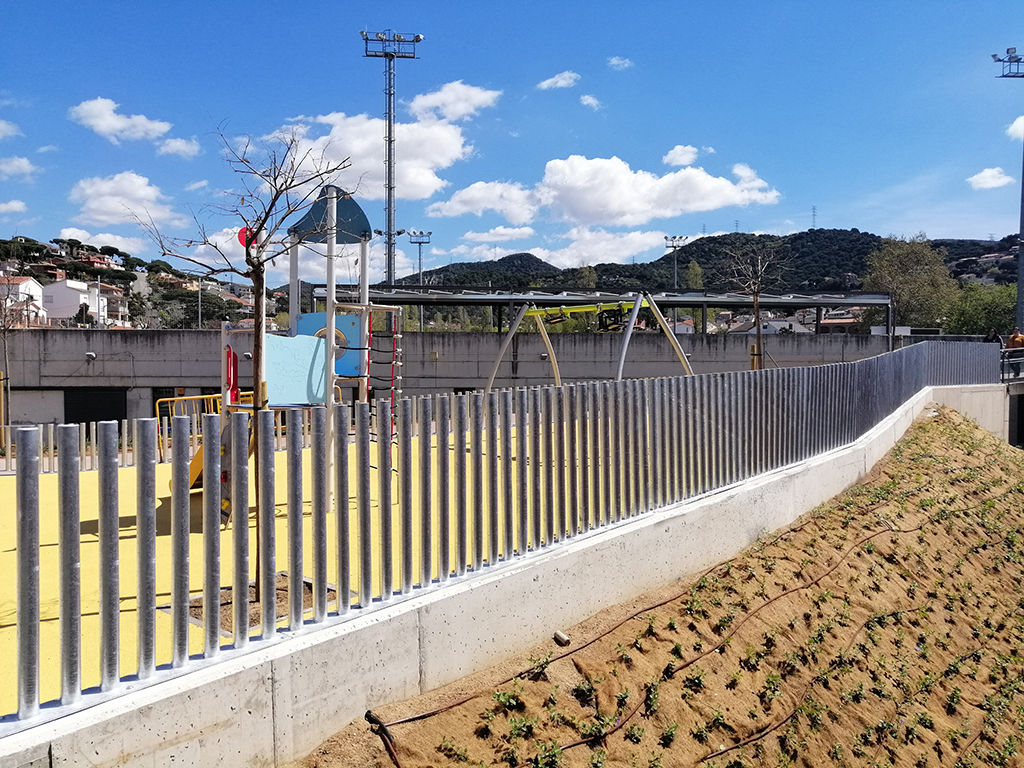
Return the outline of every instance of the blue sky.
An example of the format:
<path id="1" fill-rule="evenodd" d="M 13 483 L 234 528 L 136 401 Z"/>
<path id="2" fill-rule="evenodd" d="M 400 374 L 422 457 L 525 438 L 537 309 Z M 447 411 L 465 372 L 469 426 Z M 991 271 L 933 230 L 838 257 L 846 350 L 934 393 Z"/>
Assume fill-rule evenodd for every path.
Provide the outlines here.
<path id="1" fill-rule="evenodd" d="M 434 232 L 424 254 L 425 267 L 528 250 L 563 268 L 608 261 L 646 261 L 664 254 L 664 237 L 739 231 L 783 234 L 810 228 L 814 206 L 817 226 L 935 237 L 999 238 L 1018 229 L 1022 146 L 1024 81 L 1001 79 L 990 55 L 1024 43 L 1024 5 L 992 1 L 721 2 L 534 2 L 233 2 L 100 2 L 11 4 L 5 10 L 5 41 L 0 56 L 0 236 L 75 237 L 100 245 L 108 242 L 149 260 L 159 254 L 127 212 L 146 213 L 169 235 L 189 238 L 223 190 L 237 189 L 217 135 L 262 137 L 286 126 L 299 126 L 309 141 L 353 162 L 337 183 L 354 191 L 374 227 L 383 227 L 383 61 L 365 58 L 359 29 L 423 34 L 418 59 L 397 61 L 398 179 L 397 227 Z M 398 275 L 415 271 L 416 247 L 399 239 Z M 306 279 L 321 279 L 324 260 L 309 256 L 301 268 Z M 205 223 L 228 241 L 238 223 L 212 218 Z M 379 276 L 382 248 L 376 243 L 371 264 Z"/>

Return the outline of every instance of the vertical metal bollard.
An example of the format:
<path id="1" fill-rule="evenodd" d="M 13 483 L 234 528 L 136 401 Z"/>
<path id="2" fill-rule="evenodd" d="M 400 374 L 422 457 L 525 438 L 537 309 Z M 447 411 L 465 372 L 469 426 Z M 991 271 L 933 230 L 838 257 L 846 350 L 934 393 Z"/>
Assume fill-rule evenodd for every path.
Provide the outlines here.
<path id="1" fill-rule="evenodd" d="M 100 559 L 99 592 L 101 690 L 108 691 L 118 688 L 120 677 L 119 657 L 120 645 L 119 544 L 118 472 L 118 421 L 102 421 L 98 423 L 99 519 L 99 550 Z"/>
<path id="2" fill-rule="evenodd" d="M 617 382 L 617 395 L 619 399 L 620 438 L 622 442 L 622 465 L 623 503 L 621 509 L 621 517 L 630 518 L 634 512 L 634 493 L 633 488 L 636 478 L 633 456 L 633 432 L 635 416 L 631 395 L 632 388 L 629 381 Z"/>
<path id="3" fill-rule="evenodd" d="M 580 532 L 587 532 L 591 527 L 591 518 L 592 506 L 591 502 L 590 465 L 588 458 L 588 449 L 592 425 L 591 416 L 593 401 L 593 384 L 587 383 L 576 386 L 577 399 L 573 417 L 578 435 L 574 465 L 578 465 L 577 470 L 579 496 L 577 517 Z"/>
<path id="4" fill-rule="evenodd" d="M 501 451 L 503 490 L 503 502 L 502 506 L 503 520 L 502 558 L 507 561 L 512 559 L 514 550 L 514 506 L 515 496 L 513 451 L 512 453 L 513 392 L 510 388 L 501 393 L 501 433 Z"/>
<path id="5" fill-rule="evenodd" d="M 450 441 L 451 419 L 451 397 L 445 396 L 438 399 L 437 428 L 438 484 L 438 574 L 439 584 L 447 582 L 451 569 L 450 482 Z"/>
<path id="6" fill-rule="evenodd" d="M 500 539 L 499 529 L 500 509 L 498 452 L 498 413 L 499 401 L 497 392 L 492 392 L 487 395 L 486 410 L 486 438 L 488 500 L 486 514 L 488 539 L 487 543 L 488 565 L 496 565 L 498 558 Z"/>
<path id="7" fill-rule="evenodd" d="M 342 403 L 335 406 L 334 413 L 326 416 L 335 419 L 335 492 L 334 496 L 336 525 L 336 584 L 337 614 L 341 617 L 349 612 L 351 605 L 351 572 L 352 556 L 350 510 L 349 453 L 350 407 L 346 404 Z"/>
<path id="8" fill-rule="evenodd" d="M 147 679 L 153 676 L 156 670 L 156 476 L 157 450 L 157 420 L 153 418 L 135 420 L 133 447 L 133 463 L 136 467 L 137 488 L 136 499 L 137 531 L 137 672 L 139 679 Z M 72 425 L 64 425 L 61 430 L 67 429 L 67 443 L 74 446 L 76 428 Z M 74 481 L 77 489 L 77 475 Z"/>
<path id="9" fill-rule="evenodd" d="M 259 478 L 258 520 L 259 524 L 259 572 L 256 577 L 259 581 L 262 623 L 261 636 L 263 640 L 272 639 L 277 633 L 276 596 L 276 540 L 275 517 L 275 449 L 276 445 L 275 422 L 275 411 L 264 409 L 257 412 L 259 438 L 256 449 Z"/>
<path id="10" fill-rule="evenodd" d="M 372 601 L 373 590 L 372 577 L 373 570 L 372 555 L 373 532 L 372 527 L 370 437 L 370 403 L 361 402 L 356 404 L 357 492 L 357 502 L 359 526 L 359 605 L 363 608 L 369 607 Z"/>
<path id="11" fill-rule="evenodd" d="M 603 486 L 602 479 L 608 463 L 609 457 L 602 441 L 603 425 L 605 417 L 603 395 L 604 387 L 602 383 L 594 382 L 589 385 L 589 403 L 588 408 L 590 423 L 589 465 L 591 474 L 592 527 L 597 528 L 607 523 L 605 505 L 607 490 Z"/>
<path id="12" fill-rule="evenodd" d="M 432 455 L 433 401 L 432 397 L 424 397 L 420 399 L 420 412 L 419 416 L 420 428 L 419 436 L 420 442 L 420 564 L 419 584 L 424 590 L 431 585 L 433 570 L 433 557 L 432 476 L 433 468 Z"/>
<path id="13" fill-rule="evenodd" d="M 399 427 L 398 431 L 399 473 L 400 550 L 400 563 L 401 567 L 400 588 L 403 595 L 411 594 L 413 581 L 413 479 L 415 472 L 412 459 L 413 428 L 413 402 L 405 397 L 399 403 Z"/>
<path id="14" fill-rule="evenodd" d="M 530 439 L 530 454 L 528 458 L 530 469 L 531 505 L 531 540 L 533 549 L 538 550 L 541 546 L 543 508 L 542 467 L 543 463 L 541 454 L 543 413 L 542 394 L 540 388 L 534 388 L 530 393 L 529 425 Z"/>
<path id="15" fill-rule="evenodd" d="M 516 392 L 515 403 L 516 407 L 515 418 L 516 442 L 516 474 L 518 487 L 516 512 L 517 516 L 517 550 L 520 555 L 526 554 L 529 547 L 529 524 L 528 445 L 528 390 L 520 387 Z"/>
<path id="16" fill-rule="evenodd" d="M 233 576 L 232 600 L 233 604 L 233 646 L 237 649 L 247 647 L 249 639 L 249 471 L 248 453 L 250 418 L 246 411 L 236 411 L 230 415 L 231 441 L 233 448 L 231 455 L 231 492 L 232 514 Z"/>
<path id="17" fill-rule="evenodd" d="M 607 523 L 618 522 L 622 516 L 622 507 L 624 498 L 622 452 L 622 413 L 621 409 L 622 401 L 620 396 L 621 382 L 604 382 L 604 399 L 606 415 L 604 427 L 604 438 L 606 455 L 605 476 Z"/>
<path id="18" fill-rule="evenodd" d="M 563 388 L 566 392 L 567 396 L 565 412 L 565 444 L 567 449 L 565 453 L 568 477 L 568 536 L 573 537 L 580 531 L 580 508 L 578 462 L 578 425 L 579 395 L 582 385 L 570 385 Z"/>
<path id="19" fill-rule="evenodd" d="M 467 485 L 466 439 L 467 425 L 467 408 L 465 395 L 456 395 L 455 400 L 454 427 L 455 477 L 455 513 L 456 521 L 455 572 L 457 576 L 463 576 L 466 572 L 468 557 Z"/>
<path id="20" fill-rule="evenodd" d="M 285 434 L 287 478 L 288 582 L 289 628 L 292 632 L 302 628 L 303 618 L 304 586 L 303 499 L 302 422 L 302 409 L 292 408 L 287 410 L 285 420 Z"/>
<path id="21" fill-rule="evenodd" d="M 327 447 L 326 442 L 327 412 L 324 406 L 316 406 L 309 410 L 309 438 L 311 454 L 311 477 L 312 481 L 311 498 L 311 522 L 313 569 L 313 623 L 321 623 L 326 619 L 328 608 L 328 593 L 327 589 L 328 573 L 327 539 L 328 497 L 329 479 L 327 475 Z"/>
<path id="22" fill-rule="evenodd" d="M 381 399 L 376 401 L 377 417 L 376 428 L 378 455 L 378 477 L 379 519 L 381 535 L 380 542 L 381 574 L 381 601 L 390 600 L 393 594 L 394 574 L 394 551 L 392 501 L 392 447 L 391 440 L 392 416 L 390 400 Z"/>
<path id="23" fill-rule="evenodd" d="M 483 563 L 484 529 L 484 504 L 483 493 L 484 489 L 483 462 L 483 395 L 479 393 L 473 393 L 471 401 L 472 406 L 471 425 L 472 499 L 473 541 L 472 561 L 474 572 L 479 572 Z"/>
<path id="24" fill-rule="evenodd" d="M 56 446 L 55 439 L 55 424 L 51 422 L 47 426 L 47 435 L 48 471 L 51 473 L 56 472 L 57 460 L 55 453 Z M 127 420 L 122 422 L 127 429 Z M 128 442 L 125 437 L 125 444 Z"/>
<path id="25" fill-rule="evenodd" d="M 665 464 L 663 454 L 664 445 L 663 440 L 663 410 L 661 396 L 662 379 L 645 380 L 645 392 L 648 416 L 649 432 L 651 481 L 649 495 L 649 508 L 654 509 L 665 505 Z"/>
<path id="26" fill-rule="evenodd" d="M 553 387 L 547 387 L 543 389 L 544 395 L 544 411 L 541 420 L 543 427 L 544 457 L 544 483 L 545 487 L 544 502 L 544 523 L 545 527 L 543 542 L 544 546 L 549 546 L 557 539 L 554 497 L 555 490 L 554 479 L 554 465 L 555 459 L 553 442 L 554 434 L 555 402 L 554 391 Z"/>
<path id="27" fill-rule="evenodd" d="M 77 451 L 78 424 L 62 424 L 57 427 L 58 455 L 58 483 L 60 586 L 61 705 L 71 705 L 81 699 L 81 606 L 79 458 Z M 139 610 L 140 633 L 143 626 L 143 596 L 140 589 Z M 142 533 L 142 518 L 140 517 L 140 546 Z"/>
<path id="28" fill-rule="evenodd" d="M 39 544 L 39 431 L 34 428 L 20 428 L 15 433 L 17 457 L 16 468 L 17 588 L 17 658 L 18 720 L 27 720 L 38 716 L 40 707 L 40 639 Z"/>
<path id="29" fill-rule="evenodd" d="M 128 465 L 127 455 L 128 453 L 128 437 L 129 433 L 128 429 L 129 423 L 127 419 L 123 419 L 121 422 L 119 445 L 119 456 L 118 458 L 119 466 L 123 467 Z M 53 425 L 49 424 L 49 437 L 48 444 L 53 445 Z M 51 472 L 52 470 L 52 453 L 51 455 Z"/>
<path id="30" fill-rule="evenodd" d="M 205 481 L 203 487 L 203 508 L 204 590 L 203 594 L 204 636 L 204 657 L 214 658 L 220 653 L 220 540 L 221 486 L 220 415 L 215 413 L 204 413 L 202 429 L 204 449 L 203 454 L 203 472 Z"/>
<path id="31" fill-rule="evenodd" d="M 555 451 L 554 456 L 554 463 L 556 502 L 556 533 L 553 539 L 559 542 L 567 537 L 567 523 L 566 440 L 566 386 L 553 387 L 553 409 L 549 423 L 551 428 Z"/>
<path id="32" fill-rule="evenodd" d="M 187 665 L 189 657 L 188 632 L 189 624 L 189 534 L 190 512 L 189 477 L 189 439 L 190 421 L 187 416 L 173 416 L 172 420 L 171 447 L 172 479 L 171 530 L 171 542 L 172 556 L 171 560 L 172 582 L 171 592 L 172 630 L 172 667 L 179 668 Z"/>
<path id="33" fill-rule="evenodd" d="M 89 442 L 90 456 L 90 470 L 97 470 L 97 448 L 98 444 L 97 427 L 96 422 L 90 422 Z"/>

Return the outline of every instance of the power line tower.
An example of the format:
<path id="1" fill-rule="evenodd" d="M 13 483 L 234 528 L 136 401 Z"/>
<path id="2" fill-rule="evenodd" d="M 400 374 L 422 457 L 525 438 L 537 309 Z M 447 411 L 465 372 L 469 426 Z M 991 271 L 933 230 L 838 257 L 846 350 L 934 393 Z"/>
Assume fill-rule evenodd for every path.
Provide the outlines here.
<path id="1" fill-rule="evenodd" d="M 816 206 L 812 206 L 812 229 L 816 229 L 816 219 L 817 211 Z"/>

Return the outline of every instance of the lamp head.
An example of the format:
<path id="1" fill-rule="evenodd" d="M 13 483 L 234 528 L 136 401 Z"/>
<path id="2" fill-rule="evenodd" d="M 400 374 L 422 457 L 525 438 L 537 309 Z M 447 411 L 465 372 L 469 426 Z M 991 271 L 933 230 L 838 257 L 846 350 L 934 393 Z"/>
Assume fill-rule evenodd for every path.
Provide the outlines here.
<path id="1" fill-rule="evenodd" d="M 364 41 L 368 41 L 369 39 L 367 32 L 364 30 L 360 30 L 359 35 L 360 33 L 361 37 Z"/>
<path id="2" fill-rule="evenodd" d="M 85 354 L 86 359 L 91 362 L 97 360 L 97 354 L 93 351 L 87 351 Z"/>
<path id="3" fill-rule="evenodd" d="M 424 40 L 424 36 L 421 34 L 416 34 L 413 38 L 413 42 L 416 43 L 422 42 Z"/>

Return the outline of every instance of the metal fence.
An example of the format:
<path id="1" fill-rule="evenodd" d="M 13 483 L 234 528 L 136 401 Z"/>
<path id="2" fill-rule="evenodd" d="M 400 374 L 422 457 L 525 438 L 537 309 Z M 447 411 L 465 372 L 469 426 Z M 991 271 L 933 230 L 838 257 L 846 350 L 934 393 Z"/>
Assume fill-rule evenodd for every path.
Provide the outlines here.
<path id="1" fill-rule="evenodd" d="M 331 415 L 322 408 L 288 410 L 284 430 L 276 429 L 274 412 L 259 411 L 260 438 L 256 447 L 258 544 L 251 547 L 249 516 L 237 514 L 221 529 L 221 483 L 207 483 L 202 496 L 202 546 L 190 545 L 189 463 L 195 430 L 188 416 L 172 417 L 170 530 L 157 534 L 158 423 L 142 418 L 133 425 L 137 528 L 134 541 L 120 538 L 118 496 L 118 422 L 99 422 L 94 433 L 99 477 L 98 574 L 99 592 L 99 687 L 83 693 L 79 425 L 58 425 L 55 438 L 59 493 L 59 703 L 40 709 L 40 429 L 17 429 L 17 710 L 0 723 L 0 734 L 97 702 L 146 682 L 182 673 L 191 665 L 341 620 L 397 599 L 481 573 L 588 533 L 854 442 L 926 385 L 963 385 L 999 382 L 999 351 L 986 344 L 927 342 L 871 359 L 823 366 L 520 389 L 400 400 L 393 415 L 389 401 L 338 405 Z M 233 450 L 222 468 L 220 451 L 204 451 L 204 476 L 210 479 L 230 470 L 232 508 L 249 510 L 249 459 L 244 450 Z M 170 606 L 169 653 L 160 659 L 157 623 L 157 541 L 169 535 Z M 234 602 L 230 633 L 222 629 L 220 611 L 204 611 L 202 653 L 189 653 L 190 608 L 199 595 L 207 606 L 219 605 L 225 589 L 247 599 Z M 120 669 L 122 600 L 136 597 L 136 668 Z M 202 414 L 202 432 L 215 436 L 228 426 L 235 447 L 249 443 L 250 414 L 238 411 L 223 425 L 219 414 Z M 286 526 L 275 526 L 275 447 L 283 437 L 286 455 Z M 254 578 L 260 585 L 262 621 L 250 630 L 248 594 Z M 286 610 L 280 616 L 274 602 L 282 572 L 288 574 Z M 119 554 L 135 547 L 136 573 L 119 571 Z M 329 457 L 325 437 L 328 417 L 335 420 L 337 440 Z M 192 557 L 202 559 L 202 583 L 189 582 Z M 303 462 L 309 462 L 312 485 L 306 504 L 302 488 Z M 311 563 L 304 562 L 304 535 L 311 535 Z M 376 440 L 372 426 L 395 425 Z M 311 609 L 303 606 L 307 581 L 312 590 Z M 221 544 L 231 549 L 222 574 Z"/>

